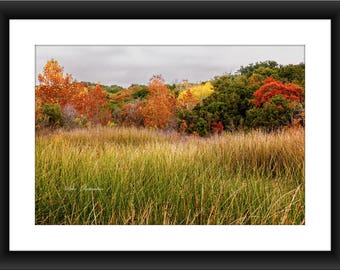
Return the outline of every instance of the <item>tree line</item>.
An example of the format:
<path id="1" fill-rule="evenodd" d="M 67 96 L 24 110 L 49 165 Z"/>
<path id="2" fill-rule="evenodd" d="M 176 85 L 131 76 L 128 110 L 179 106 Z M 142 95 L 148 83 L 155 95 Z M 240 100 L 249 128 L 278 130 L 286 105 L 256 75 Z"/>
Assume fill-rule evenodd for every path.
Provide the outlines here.
<path id="1" fill-rule="evenodd" d="M 166 84 L 161 75 L 154 75 L 150 80 L 148 85 L 133 84 L 125 89 L 117 85 L 105 86 L 88 82 L 78 82 L 69 74 L 64 75 L 64 70 L 55 59 L 51 59 L 46 63 L 42 74 L 38 75 L 39 85 L 35 88 L 36 114 L 36 128 L 64 128 L 87 127 L 95 125 L 122 126 L 131 126 L 175 130 L 184 134 L 196 134 L 201 136 L 228 131 L 247 130 L 255 128 L 269 131 L 289 126 L 304 126 L 304 89 L 305 67 L 303 63 L 296 65 L 280 65 L 274 61 L 257 62 L 241 68 L 234 74 L 225 74 L 215 77 L 211 80 L 200 83 L 191 83 L 187 80 L 174 84 Z"/>

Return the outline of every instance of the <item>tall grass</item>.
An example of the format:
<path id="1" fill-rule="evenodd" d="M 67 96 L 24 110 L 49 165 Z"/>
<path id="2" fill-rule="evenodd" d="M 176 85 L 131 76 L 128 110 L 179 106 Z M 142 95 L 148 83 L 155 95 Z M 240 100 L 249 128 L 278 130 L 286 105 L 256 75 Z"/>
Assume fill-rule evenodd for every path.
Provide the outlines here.
<path id="1" fill-rule="evenodd" d="M 175 133 L 133 128 L 98 128 L 88 130 L 58 131 L 48 134 L 36 134 L 36 224 L 304 224 L 304 130 L 291 130 L 268 134 L 257 131 L 246 133 L 232 133 L 206 138 L 183 136 Z"/>

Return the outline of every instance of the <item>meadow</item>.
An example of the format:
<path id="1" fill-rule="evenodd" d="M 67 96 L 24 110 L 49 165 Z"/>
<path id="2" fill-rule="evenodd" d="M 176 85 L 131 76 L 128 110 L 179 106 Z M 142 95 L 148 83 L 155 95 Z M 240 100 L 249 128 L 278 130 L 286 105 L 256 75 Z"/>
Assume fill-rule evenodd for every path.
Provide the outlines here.
<path id="1" fill-rule="evenodd" d="M 189 225 L 193 224 L 212 225 L 220 225 L 301 224 L 305 224 L 304 147 L 304 128 L 289 129 L 268 133 L 254 130 L 247 132 L 229 132 L 204 138 L 175 132 L 129 127 L 98 127 L 98 128 L 66 130 L 61 129 L 46 133 L 38 132 L 36 136 L 35 224 L 73 225 L 101 225 L 144 224 L 155 225 L 164 224 Z"/>

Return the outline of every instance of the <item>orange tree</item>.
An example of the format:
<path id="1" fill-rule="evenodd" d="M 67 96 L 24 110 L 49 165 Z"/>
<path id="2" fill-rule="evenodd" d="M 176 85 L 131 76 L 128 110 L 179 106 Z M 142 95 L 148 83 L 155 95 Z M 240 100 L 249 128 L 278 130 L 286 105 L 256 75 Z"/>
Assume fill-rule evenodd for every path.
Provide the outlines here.
<path id="1" fill-rule="evenodd" d="M 111 117 L 111 113 L 108 109 L 108 102 L 106 97 L 106 93 L 103 90 L 98 84 L 94 87 L 89 86 L 85 88 L 82 84 L 78 84 L 78 94 L 75 99 L 73 103 L 79 115 L 87 118 L 90 122 L 95 123 L 106 124 L 110 121 Z"/>
<path id="2" fill-rule="evenodd" d="M 142 113 L 144 124 L 146 127 L 167 128 L 173 127 L 176 125 L 175 110 L 176 99 L 165 84 L 163 79 L 159 76 L 154 76 L 151 81 L 147 88 L 150 93 L 149 94 L 142 109 Z"/>
<path id="3" fill-rule="evenodd" d="M 105 124 L 111 119 L 111 114 L 108 109 L 106 95 L 102 89 L 98 84 L 94 87 L 84 87 L 84 85 L 72 79 L 71 75 L 67 74 L 64 77 L 63 69 L 56 60 L 52 59 L 51 58 L 43 68 L 43 74 L 38 75 L 39 84 L 36 88 L 35 94 L 36 102 L 36 121 L 38 124 L 44 119 L 44 112 L 48 112 L 49 123 L 54 122 L 53 118 L 58 119 L 59 124 L 63 121 L 59 121 L 63 113 L 72 110 L 76 111 L 76 116 L 85 117 L 89 122 Z"/>
<path id="4" fill-rule="evenodd" d="M 72 102 L 77 94 L 77 87 L 76 83 L 72 80 L 71 75 L 67 74 L 63 77 L 63 69 L 56 60 L 52 59 L 51 58 L 43 68 L 43 74 L 38 74 L 38 79 L 40 84 L 36 90 L 36 98 L 39 99 L 42 104 L 59 104 L 62 108 L 68 103 L 72 103 Z"/>

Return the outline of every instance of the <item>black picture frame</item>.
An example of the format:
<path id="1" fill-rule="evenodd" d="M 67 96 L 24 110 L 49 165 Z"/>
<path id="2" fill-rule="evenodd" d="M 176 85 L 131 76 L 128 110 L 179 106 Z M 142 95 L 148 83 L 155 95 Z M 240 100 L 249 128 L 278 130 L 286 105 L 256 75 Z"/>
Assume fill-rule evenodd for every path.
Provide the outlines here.
<path id="1" fill-rule="evenodd" d="M 0 26 L 1 32 L 0 46 L 1 88 L 3 97 L 0 101 L 4 104 L 0 107 L 3 126 L 10 126 L 8 105 L 9 97 L 9 57 L 9 20 L 14 19 L 331 19 L 331 84 L 332 90 L 331 95 L 332 133 L 331 137 L 338 138 L 339 132 L 336 128 L 338 104 L 337 92 L 340 79 L 339 73 L 340 56 L 337 50 L 340 46 L 340 1 L 59 1 L 1 1 L 0 6 Z M 297 252 L 267 252 L 222 252 L 193 251 L 181 252 L 177 251 L 169 252 L 158 251 L 148 252 L 48 252 L 17 252 L 9 251 L 9 183 L 10 177 L 4 177 L 0 182 L 1 198 L 0 217 L 1 223 L 0 244 L 0 269 L 294 269 L 340 269 L 339 240 L 339 185 L 336 154 L 338 147 L 336 140 L 331 140 L 332 144 L 331 165 L 331 226 L 331 251 Z M 2 153 L 6 155 L 9 138 L 10 133 L 3 132 Z M 4 173 L 10 172 L 6 156 L 2 163 Z"/>

